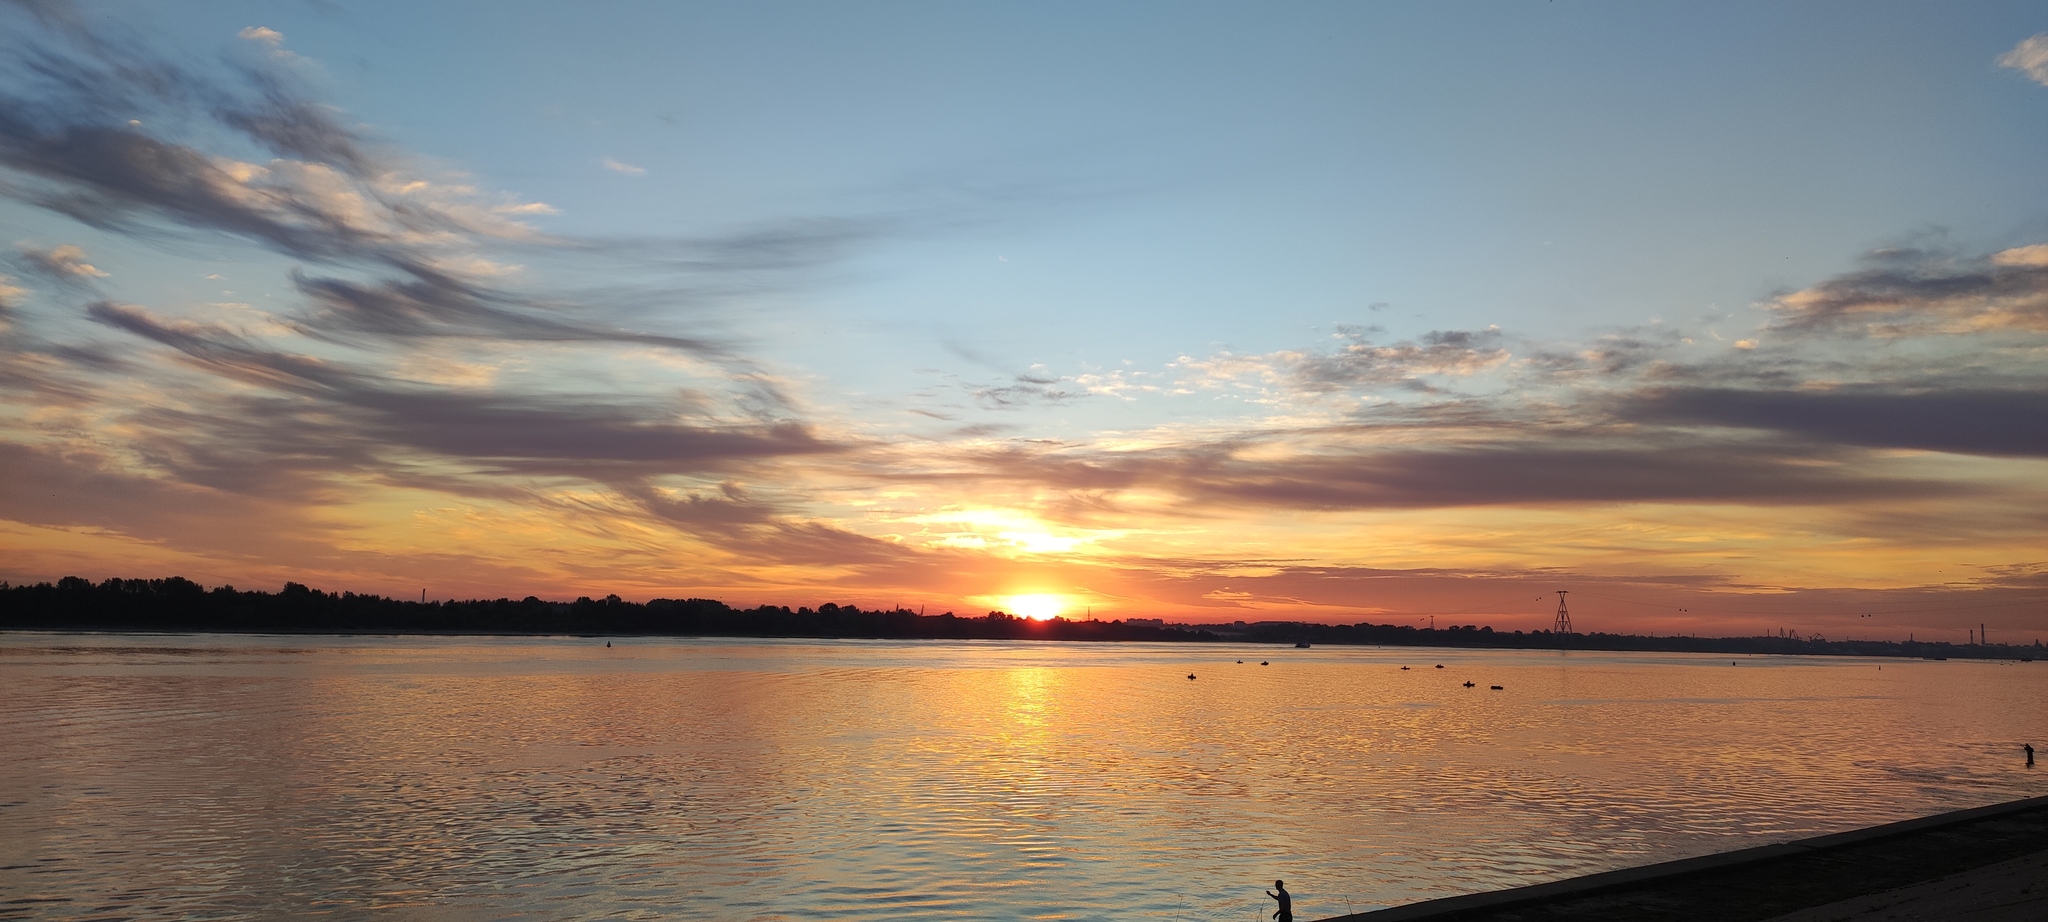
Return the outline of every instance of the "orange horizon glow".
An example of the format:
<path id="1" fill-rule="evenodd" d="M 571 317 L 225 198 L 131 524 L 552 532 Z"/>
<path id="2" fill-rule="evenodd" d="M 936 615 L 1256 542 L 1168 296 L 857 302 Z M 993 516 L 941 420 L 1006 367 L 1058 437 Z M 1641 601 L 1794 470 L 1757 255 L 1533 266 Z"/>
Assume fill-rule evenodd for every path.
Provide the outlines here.
<path id="1" fill-rule="evenodd" d="M 1006 600 L 1010 613 L 1036 621 L 1048 621 L 1060 615 L 1066 609 L 1062 596 L 1047 594 L 1022 594 L 1007 596 Z"/>

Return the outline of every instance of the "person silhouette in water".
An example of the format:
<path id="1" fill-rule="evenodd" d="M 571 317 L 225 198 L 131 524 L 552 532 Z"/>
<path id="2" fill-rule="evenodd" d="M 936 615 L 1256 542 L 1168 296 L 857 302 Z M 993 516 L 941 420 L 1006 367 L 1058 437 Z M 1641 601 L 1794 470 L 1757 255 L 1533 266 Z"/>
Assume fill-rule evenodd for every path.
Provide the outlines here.
<path id="1" fill-rule="evenodd" d="M 1276 880 L 1274 886 L 1277 892 L 1267 890 L 1266 895 L 1278 901 L 1278 908 L 1273 914 L 1273 918 L 1279 922 L 1293 922 L 1293 916 L 1291 908 L 1291 896 L 1284 886 L 1284 881 Z"/>

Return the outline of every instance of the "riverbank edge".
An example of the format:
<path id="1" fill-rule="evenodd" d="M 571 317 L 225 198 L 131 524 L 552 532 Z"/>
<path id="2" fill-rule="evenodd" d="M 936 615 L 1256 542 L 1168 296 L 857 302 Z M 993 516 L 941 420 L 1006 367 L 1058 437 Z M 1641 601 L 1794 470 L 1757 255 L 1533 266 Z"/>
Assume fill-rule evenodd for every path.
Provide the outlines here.
<path id="1" fill-rule="evenodd" d="M 1912 819 L 1834 834 L 1630 868 L 1516 888 L 1450 897 L 1328 918 L 1321 922 L 1446 922 L 1510 917 L 1506 914 L 1539 913 L 1567 900 L 1629 890 L 1640 891 L 1645 898 L 1654 898 L 1657 891 L 1716 872 L 1750 875 L 1796 859 L 1823 856 L 1855 847 L 1887 844 L 1900 848 L 1930 834 L 1948 832 L 1956 827 L 2039 812 L 2048 820 L 2048 795 Z M 1938 874 L 1912 881 L 1881 877 L 1860 893 L 1832 895 L 1817 902 L 1787 905 L 1763 918 L 1946 876 Z M 1993 864 L 2009 858 L 2010 854 L 1986 859 L 1977 866 Z M 2048 840 L 2042 840 L 2038 848 L 2048 850 Z"/>

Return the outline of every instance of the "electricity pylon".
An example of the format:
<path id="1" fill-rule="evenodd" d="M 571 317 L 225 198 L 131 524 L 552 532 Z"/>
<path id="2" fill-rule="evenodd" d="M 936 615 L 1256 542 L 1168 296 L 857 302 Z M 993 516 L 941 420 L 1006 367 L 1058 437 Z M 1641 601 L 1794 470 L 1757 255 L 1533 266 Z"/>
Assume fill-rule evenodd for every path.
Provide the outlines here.
<path id="1" fill-rule="evenodd" d="M 1558 590 L 1559 604 L 1552 630 L 1553 634 L 1560 636 L 1570 635 L 1574 633 L 1565 599 L 1568 590 Z"/>

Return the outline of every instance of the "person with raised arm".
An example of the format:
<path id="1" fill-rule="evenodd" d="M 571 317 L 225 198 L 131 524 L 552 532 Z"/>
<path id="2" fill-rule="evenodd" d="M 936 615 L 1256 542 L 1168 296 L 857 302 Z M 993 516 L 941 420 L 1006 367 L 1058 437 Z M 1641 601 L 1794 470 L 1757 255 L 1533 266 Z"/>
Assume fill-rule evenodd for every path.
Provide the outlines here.
<path id="1" fill-rule="evenodd" d="M 1267 890 L 1266 895 L 1278 901 L 1278 908 L 1273 914 L 1273 918 L 1278 922 L 1293 922 L 1293 916 L 1291 906 L 1291 896 L 1285 888 L 1283 880 L 1276 880 L 1274 884 L 1276 892 Z"/>

